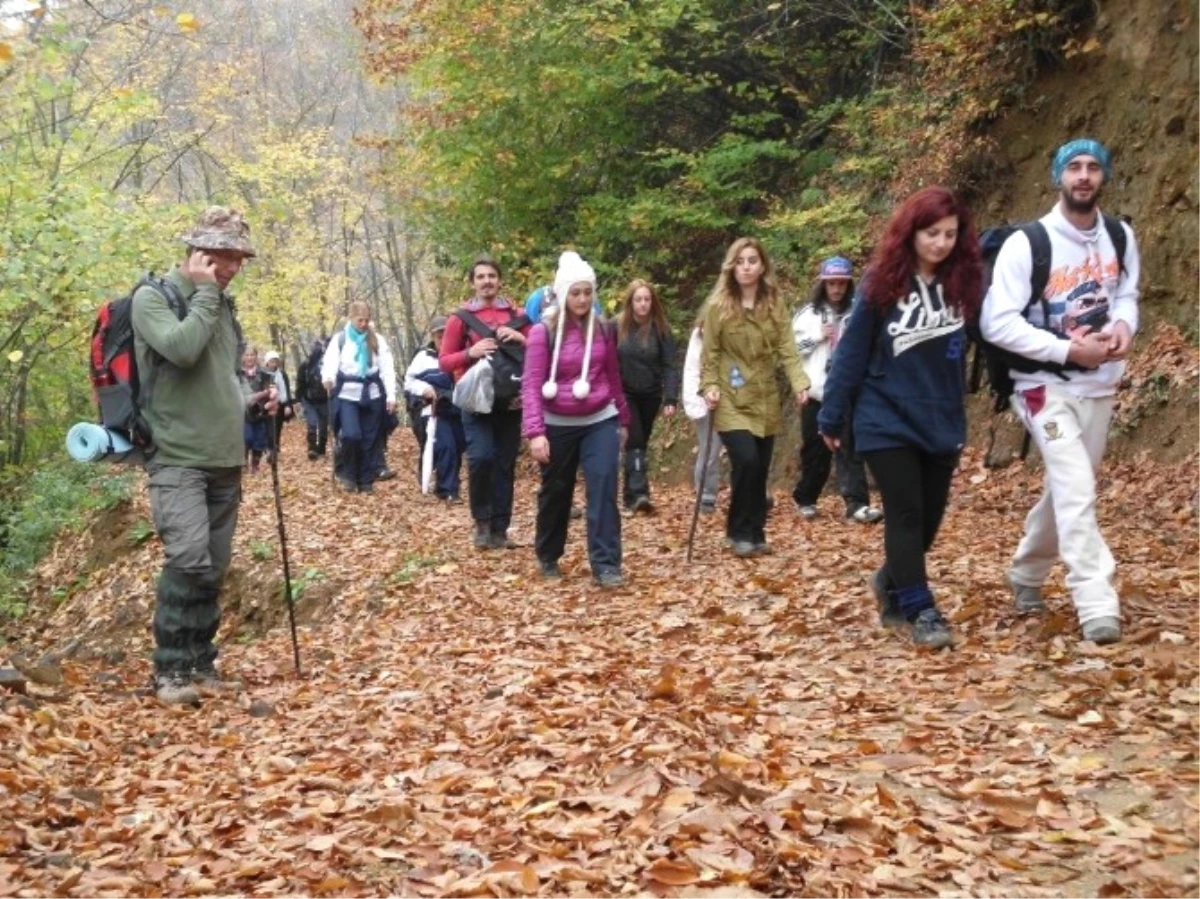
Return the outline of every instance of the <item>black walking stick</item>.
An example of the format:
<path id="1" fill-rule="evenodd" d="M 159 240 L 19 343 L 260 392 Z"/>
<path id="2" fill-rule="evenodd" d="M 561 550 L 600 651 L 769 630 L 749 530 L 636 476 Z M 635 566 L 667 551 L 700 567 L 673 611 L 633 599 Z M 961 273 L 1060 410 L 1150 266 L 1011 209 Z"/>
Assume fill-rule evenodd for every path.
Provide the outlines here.
<path id="1" fill-rule="evenodd" d="M 290 576 L 290 571 L 278 470 L 278 451 L 277 442 L 274 437 L 274 421 L 269 421 L 268 438 L 273 489 L 285 584 L 285 600 L 287 605 L 294 658 L 294 664 L 297 675 L 301 674 L 301 669 L 295 618 L 294 604 Z"/>
<path id="2" fill-rule="evenodd" d="M 703 495 L 703 483 L 696 489 L 696 497 L 691 524 L 688 540 L 686 560 L 689 564 L 692 560 L 693 547 Z M 715 418 L 711 410 L 707 413 L 708 432 L 702 455 L 702 463 L 701 467 L 702 477 L 706 474 L 715 436 Z"/>

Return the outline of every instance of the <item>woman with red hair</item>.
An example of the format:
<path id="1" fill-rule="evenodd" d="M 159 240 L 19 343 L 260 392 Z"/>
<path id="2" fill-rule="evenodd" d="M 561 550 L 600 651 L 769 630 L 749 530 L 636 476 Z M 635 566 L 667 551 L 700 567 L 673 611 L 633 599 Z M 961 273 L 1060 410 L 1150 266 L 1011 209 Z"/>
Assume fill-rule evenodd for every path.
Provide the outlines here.
<path id="1" fill-rule="evenodd" d="M 950 190 L 928 186 L 912 195 L 895 210 L 873 255 L 833 364 L 817 426 L 828 445 L 835 450 L 847 419 L 852 419 L 855 443 L 880 488 L 885 514 L 885 564 L 870 579 L 884 627 L 909 626 L 915 644 L 938 648 L 953 644 L 952 633 L 937 607 L 927 579 L 925 555 L 934 542 L 947 503 L 952 477 L 966 440 L 965 385 L 966 322 L 977 316 L 982 280 L 980 249 L 967 207 Z"/>

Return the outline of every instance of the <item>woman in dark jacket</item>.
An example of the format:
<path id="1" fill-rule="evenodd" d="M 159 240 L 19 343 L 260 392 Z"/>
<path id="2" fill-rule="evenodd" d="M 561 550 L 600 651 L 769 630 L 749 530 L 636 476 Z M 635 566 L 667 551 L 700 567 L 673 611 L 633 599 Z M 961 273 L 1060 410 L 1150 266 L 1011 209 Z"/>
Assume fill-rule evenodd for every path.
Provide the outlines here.
<path id="1" fill-rule="evenodd" d="M 948 189 L 931 186 L 916 192 L 895 210 L 865 274 L 861 300 L 855 304 L 834 359 L 817 425 L 827 444 L 834 450 L 851 414 L 855 444 L 878 484 L 884 507 L 885 563 L 870 580 L 885 627 L 910 626 L 914 643 L 937 648 L 952 645 L 953 637 L 928 585 L 925 558 L 934 541 L 947 504 L 952 477 L 966 439 L 965 382 L 966 322 L 978 313 L 982 278 L 980 249 L 967 207 Z"/>
<path id="2" fill-rule="evenodd" d="M 625 447 L 623 500 L 626 509 L 632 512 L 651 511 L 646 455 L 653 425 L 659 413 L 668 418 L 674 415 L 678 400 L 679 386 L 675 344 L 668 328 L 663 307 L 653 286 L 643 279 L 632 281 L 626 290 L 618 325 L 618 349 L 621 379 L 630 413 L 629 437 Z"/>

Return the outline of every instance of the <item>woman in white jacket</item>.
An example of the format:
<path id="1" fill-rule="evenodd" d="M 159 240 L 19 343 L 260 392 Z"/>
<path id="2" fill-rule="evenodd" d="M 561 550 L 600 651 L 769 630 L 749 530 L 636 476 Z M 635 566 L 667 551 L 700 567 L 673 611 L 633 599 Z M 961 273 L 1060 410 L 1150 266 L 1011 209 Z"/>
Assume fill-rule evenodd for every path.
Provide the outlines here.
<path id="1" fill-rule="evenodd" d="M 349 319 L 343 331 L 336 333 L 330 341 L 322 362 L 322 380 L 334 401 L 331 427 L 338 438 L 339 449 L 335 463 L 335 474 L 342 488 L 348 492 L 371 493 L 383 465 L 383 456 L 385 417 L 395 412 L 396 376 L 393 357 L 386 339 L 370 326 L 370 307 L 361 301 L 349 305 Z"/>
<path id="2" fill-rule="evenodd" d="M 808 401 L 801 412 L 801 473 L 792 495 L 802 517 L 807 520 L 817 517 L 817 501 L 827 482 L 835 456 L 822 439 L 817 426 L 817 416 L 821 408 L 825 385 L 838 338 L 851 309 L 854 285 L 852 264 L 844 257 L 832 257 L 823 262 L 808 303 L 799 310 L 793 319 L 793 334 L 809 380 Z M 846 518 L 862 523 L 871 523 L 882 519 L 882 512 L 869 504 L 869 494 L 864 464 L 854 453 L 852 441 L 847 434 L 836 454 L 838 487 L 846 505 Z"/>
<path id="3" fill-rule="evenodd" d="M 715 511 L 720 479 L 720 446 L 712 432 L 712 422 L 704 398 L 699 394 L 701 361 L 703 342 L 703 320 L 704 312 L 702 307 L 698 315 L 688 343 L 682 377 L 682 404 L 686 415 L 696 425 L 698 450 L 694 471 L 694 487 L 701 495 L 701 513 L 711 514 Z M 714 442 L 707 455 L 707 468 L 705 464 L 705 448 L 710 439 Z"/>

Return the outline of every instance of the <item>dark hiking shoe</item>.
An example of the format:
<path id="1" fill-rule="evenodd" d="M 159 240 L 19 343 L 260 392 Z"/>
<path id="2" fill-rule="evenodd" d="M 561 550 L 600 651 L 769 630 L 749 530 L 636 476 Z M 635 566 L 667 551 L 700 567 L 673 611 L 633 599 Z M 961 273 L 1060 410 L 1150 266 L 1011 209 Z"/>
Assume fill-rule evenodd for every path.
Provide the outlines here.
<path id="1" fill-rule="evenodd" d="M 371 484 L 358 485 L 358 493 L 365 493 L 369 494 L 374 492 L 374 486 L 375 485 Z"/>
<path id="2" fill-rule="evenodd" d="M 640 495 L 635 498 L 630 508 L 632 513 L 636 514 L 640 512 L 644 512 L 648 513 L 653 510 L 652 504 L 648 496 Z"/>
<path id="3" fill-rule="evenodd" d="M 474 548 L 481 550 L 487 550 L 493 547 L 492 536 L 489 524 L 476 522 L 474 531 L 473 542 Z"/>
<path id="4" fill-rule="evenodd" d="M 711 515 L 716 513 L 716 501 L 702 500 L 700 504 L 700 513 L 703 515 Z"/>
<path id="5" fill-rule="evenodd" d="M 539 560 L 539 564 L 541 576 L 545 579 L 562 579 L 563 573 L 556 561 L 543 560 Z"/>
<path id="6" fill-rule="evenodd" d="M 947 623 L 937 608 L 926 608 L 919 613 L 911 623 L 911 633 L 914 644 L 935 649 L 945 648 L 953 645 L 953 637 Z"/>
<path id="7" fill-rule="evenodd" d="M 1041 587 L 1021 584 L 1010 579 L 1009 583 L 1013 593 L 1015 607 L 1018 614 L 1046 614 L 1047 608 L 1041 596 Z"/>
<path id="8" fill-rule="evenodd" d="M 340 490 L 347 493 L 357 493 L 358 489 L 357 485 L 346 480 L 338 479 L 338 485 Z"/>
<path id="9" fill-rule="evenodd" d="M 167 674 L 165 675 L 156 675 L 154 679 L 155 694 L 159 701 L 170 705 L 174 704 L 196 706 L 200 705 L 201 699 L 200 693 L 186 674 Z"/>
<path id="10" fill-rule="evenodd" d="M 885 572 L 883 567 L 874 573 L 870 580 L 870 586 L 879 609 L 880 623 L 884 628 L 893 629 L 903 627 L 907 621 L 900 608 L 898 600 L 887 591 Z"/>
<path id="11" fill-rule="evenodd" d="M 243 687 L 241 681 L 223 678 L 215 667 L 203 669 L 198 669 L 192 673 L 191 682 L 202 693 L 224 693 L 240 691 Z"/>
<path id="12" fill-rule="evenodd" d="M 1106 616 L 1090 620 L 1082 624 L 1082 631 L 1083 639 L 1102 645 L 1117 643 L 1121 638 L 1120 623 L 1118 617 Z"/>
<path id="13" fill-rule="evenodd" d="M 618 571 L 605 571 L 595 574 L 593 580 L 600 587 L 606 589 L 615 589 L 624 586 L 626 582 L 623 576 Z"/>
<path id="14" fill-rule="evenodd" d="M 396 478 L 398 474 L 393 470 L 386 467 L 380 471 L 376 479 L 378 481 L 387 481 Z"/>
<path id="15" fill-rule="evenodd" d="M 747 558 L 757 554 L 756 545 L 751 541 L 733 540 L 730 544 L 730 548 L 735 555 L 741 558 Z"/>
<path id="16" fill-rule="evenodd" d="M 509 538 L 506 532 L 500 532 L 492 531 L 490 534 L 490 541 L 491 547 L 495 549 L 508 550 L 517 548 L 517 544 Z"/>
<path id="17" fill-rule="evenodd" d="M 313 450 L 309 450 L 307 453 L 307 459 L 310 461 L 314 461 L 320 458 L 320 454 Z"/>

